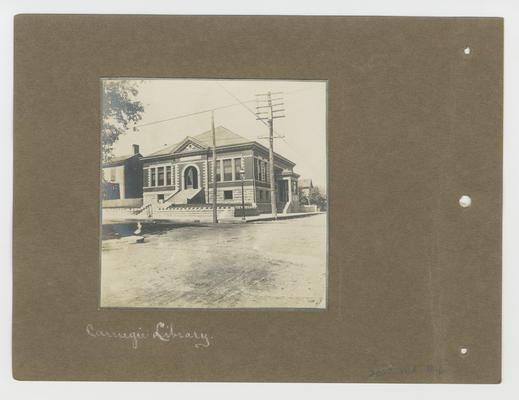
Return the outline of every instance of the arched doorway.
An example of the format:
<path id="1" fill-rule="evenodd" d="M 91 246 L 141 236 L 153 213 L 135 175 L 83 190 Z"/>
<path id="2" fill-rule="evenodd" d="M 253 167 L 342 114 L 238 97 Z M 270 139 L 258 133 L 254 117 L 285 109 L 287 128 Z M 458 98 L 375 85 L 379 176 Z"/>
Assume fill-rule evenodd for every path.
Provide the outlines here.
<path id="1" fill-rule="evenodd" d="M 193 166 L 188 166 L 184 171 L 184 189 L 198 189 L 198 173 L 197 169 Z"/>

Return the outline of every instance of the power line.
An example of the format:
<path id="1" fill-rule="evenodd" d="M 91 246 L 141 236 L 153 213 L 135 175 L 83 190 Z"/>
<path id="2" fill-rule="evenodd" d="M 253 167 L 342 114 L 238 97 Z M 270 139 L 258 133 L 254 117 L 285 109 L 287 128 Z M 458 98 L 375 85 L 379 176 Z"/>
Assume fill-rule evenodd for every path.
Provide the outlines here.
<path id="1" fill-rule="evenodd" d="M 218 85 L 232 97 L 237 101 L 249 112 L 254 116 L 256 117 L 257 113 L 250 108 L 245 104 L 247 102 L 242 101 L 235 95 L 222 85 L 219 82 Z M 259 121 L 266 126 L 269 127 L 269 123 L 265 122 L 265 118 L 257 118 L 255 119 Z M 273 132 L 277 133 L 275 137 L 283 138 L 284 136 L 280 134 L 276 131 Z M 269 137 L 270 136 L 266 136 L 262 137 L 256 137 L 259 139 L 268 139 Z M 291 92 L 290 93 L 298 92 L 302 90 L 307 90 L 305 89 L 299 89 L 299 90 Z M 257 98 L 253 101 L 258 102 Z"/>
<path id="2" fill-rule="evenodd" d="M 315 168 L 314 162 L 306 156 L 302 155 L 297 149 L 293 143 L 291 144 L 286 140 L 284 135 L 280 134 L 277 130 L 273 128 L 273 133 L 275 134 L 274 138 L 281 138 L 285 143 L 288 147 L 287 148 L 301 157 L 310 162 L 313 166 Z M 256 117 L 256 113 L 246 105 L 244 101 L 241 100 L 235 95 L 221 84 L 217 83 L 221 88 L 233 98 L 237 101 L 249 112 Z M 303 89 L 300 89 L 285 93 L 287 94 L 291 94 L 300 92 L 306 90 L 310 90 L 307 88 Z M 261 119 L 255 118 L 260 122 L 268 127 L 271 125 L 267 122 L 262 118 Z M 262 136 L 256 138 L 260 139 L 270 139 L 270 136 Z M 261 96 L 260 94 L 255 96 Z"/>
<path id="3" fill-rule="evenodd" d="M 219 83 L 217 83 L 224 91 L 232 97 L 241 105 L 248 111 L 253 115 L 256 116 L 256 113 L 246 105 L 244 101 L 241 100 L 226 88 L 222 85 Z M 262 120 L 261 122 L 265 125 L 269 126 L 268 125 L 265 121 Z M 256 102 L 257 100 L 255 99 L 253 100 L 247 102 Z"/>
<path id="4" fill-rule="evenodd" d="M 224 91 L 237 101 L 249 112 L 256 117 L 256 113 L 246 105 L 244 101 L 241 100 L 229 90 L 219 83 L 217 83 Z M 280 138 L 284 141 L 288 148 L 292 150 L 300 156 L 303 157 L 291 144 L 287 142 L 284 135 L 280 134 L 278 130 L 273 129 L 273 133 L 275 134 L 274 138 Z M 270 127 L 269 123 L 262 119 L 256 119 L 264 125 Z M 258 136 L 257 139 L 269 139 L 271 136 Z M 299 89 L 286 94 L 290 94 L 309 89 Z"/>
<path id="5" fill-rule="evenodd" d="M 133 128 L 139 128 L 153 125 L 175 120 L 183 118 L 197 115 L 214 111 L 233 107 L 239 105 L 243 106 L 249 111 L 256 115 L 255 112 L 248 108 L 245 104 L 248 103 L 252 103 L 257 101 L 257 99 L 252 99 L 243 101 L 239 99 L 230 92 L 220 84 L 218 83 L 226 92 L 239 102 L 217 107 L 203 110 L 191 113 L 179 115 L 164 119 L 138 125 Z M 312 88 L 304 88 L 300 89 L 285 93 L 288 95 L 311 89 Z M 266 126 L 268 124 L 261 120 Z"/>
<path id="6" fill-rule="evenodd" d="M 256 117 L 256 113 L 245 104 L 249 103 L 258 102 L 257 98 L 244 101 L 240 99 L 221 84 L 217 83 L 224 91 L 238 102 L 222 106 L 186 114 L 179 115 L 168 118 L 147 123 L 135 126 L 137 128 L 149 126 L 162 123 L 179 119 L 211 112 L 218 110 L 229 108 L 239 105 L 241 105 L 249 112 Z M 304 156 L 296 149 L 294 145 L 287 142 L 284 135 L 280 134 L 278 130 L 273 129 L 273 133 L 275 134 L 274 138 L 281 138 L 285 143 L 288 146 L 287 149 L 292 150 L 300 156 Z M 313 88 L 303 88 L 284 93 L 285 95 L 289 95 L 312 89 Z M 268 127 L 269 123 L 262 118 L 260 119 L 256 119 L 264 125 Z M 257 137 L 257 139 L 269 139 L 268 135 L 263 137 Z"/>
<path id="7" fill-rule="evenodd" d="M 255 116 L 257 116 L 255 112 L 245 104 L 245 102 L 240 99 L 233 93 L 224 86 L 218 82 L 216 83 L 228 94 L 233 98 L 240 104 L 250 113 Z M 298 152 L 295 147 L 286 140 L 284 135 L 280 134 L 278 130 L 274 129 L 273 131 L 275 135 L 274 138 L 280 138 L 284 141 L 288 148 L 292 150 L 300 156 L 303 157 L 303 155 Z M 304 89 L 300 89 L 285 93 L 287 94 L 291 94 L 299 92 L 310 89 L 306 88 Z M 264 125 L 268 127 L 270 124 L 263 119 L 256 119 Z M 256 137 L 259 139 L 269 139 L 269 136 L 263 136 L 261 137 Z M 257 102 L 257 100 L 252 100 Z M 246 102 L 251 102 L 250 100 Z"/>
<path id="8" fill-rule="evenodd" d="M 185 114 L 174 116 L 166 119 L 153 121 L 148 123 L 137 125 L 136 124 L 135 128 L 139 128 L 143 127 L 157 124 L 170 121 L 201 114 L 232 107 L 235 106 L 242 104 L 240 103 L 232 103 L 234 104 L 230 104 L 223 106 L 203 110 L 196 112 Z M 251 102 L 255 102 L 257 100 L 254 99 L 245 101 L 245 103 Z"/>

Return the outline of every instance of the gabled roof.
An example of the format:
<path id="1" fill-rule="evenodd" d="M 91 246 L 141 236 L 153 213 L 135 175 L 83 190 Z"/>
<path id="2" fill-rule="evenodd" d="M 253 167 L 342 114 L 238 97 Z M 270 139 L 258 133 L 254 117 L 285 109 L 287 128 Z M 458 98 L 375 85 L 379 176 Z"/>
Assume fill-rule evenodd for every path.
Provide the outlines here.
<path id="1" fill-rule="evenodd" d="M 233 132 L 222 126 L 217 126 L 215 130 L 216 141 L 217 147 L 238 144 L 249 143 L 253 141 L 237 134 Z M 195 138 L 209 147 L 212 147 L 212 131 L 210 130 L 193 137 Z"/>
<path id="2" fill-rule="evenodd" d="M 299 182 L 299 187 L 302 188 L 312 188 L 313 186 L 312 180 L 310 179 L 300 179 Z"/>
<path id="3" fill-rule="evenodd" d="M 209 130 L 194 136 L 188 136 L 181 141 L 173 145 L 166 146 L 144 157 L 145 159 L 154 157 L 167 156 L 173 154 L 180 154 L 198 151 L 197 146 L 202 150 L 212 148 L 212 130 Z M 239 135 L 222 126 L 215 127 L 216 144 L 218 148 L 235 145 L 249 144 L 257 146 L 268 152 L 268 148 L 257 142 Z M 277 153 L 273 153 L 277 157 L 290 165 L 295 166 L 295 163 Z M 190 144 L 192 145 L 192 149 L 183 150 Z"/>
<path id="4" fill-rule="evenodd" d="M 176 144 L 174 148 L 170 151 L 173 153 L 187 151 L 192 151 L 205 150 L 209 147 L 197 139 L 193 137 L 189 136 L 188 136 L 180 142 Z"/>
<path id="5" fill-rule="evenodd" d="M 202 148 L 207 148 L 212 147 L 212 130 L 207 131 L 195 136 L 188 136 L 180 142 L 163 148 L 148 155 L 147 157 L 165 155 L 181 151 L 190 141 L 196 147 L 197 145 Z M 217 126 L 215 130 L 216 141 L 217 147 L 247 143 L 251 143 L 252 141 L 233 132 L 222 126 Z"/>
<path id="6" fill-rule="evenodd" d="M 138 153 L 136 154 L 132 154 L 114 157 L 112 157 L 109 161 L 101 163 L 103 167 L 107 167 L 121 165 L 127 160 L 132 158 L 136 156 L 142 156 L 140 155 L 142 154 Z"/>

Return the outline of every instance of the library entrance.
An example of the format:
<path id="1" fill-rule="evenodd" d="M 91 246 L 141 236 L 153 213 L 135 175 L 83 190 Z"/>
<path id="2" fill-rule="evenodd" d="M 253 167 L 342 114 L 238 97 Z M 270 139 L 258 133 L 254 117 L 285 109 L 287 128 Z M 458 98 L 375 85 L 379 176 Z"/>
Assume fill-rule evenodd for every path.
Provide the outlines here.
<path id="1" fill-rule="evenodd" d="M 190 166 L 185 169 L 184 174 L 184 189 L 198 189 L 198 173 L 197 169 L 193 166 Z"/>

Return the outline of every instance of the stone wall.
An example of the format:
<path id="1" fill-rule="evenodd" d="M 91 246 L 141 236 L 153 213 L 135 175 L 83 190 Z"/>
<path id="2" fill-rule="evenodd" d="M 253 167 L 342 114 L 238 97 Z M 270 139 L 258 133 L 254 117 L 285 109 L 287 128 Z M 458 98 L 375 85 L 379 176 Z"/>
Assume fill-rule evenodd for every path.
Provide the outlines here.
<path id="1" fill-rule="evenodd" d="M 315 212 L 319 211 L 317 206 L 315 205 L 300 205 L 299 208 L 299 212 Z"/>
<path id="2" fill-rule="evenodd" d="M 168 209 L 154 210 L 153 214 L 153 218 L 162 219 L 168 219 L 189 222 L 212 222 L 213 210 L 211 206 L 201 206 L 191 207 L 186 206 L 182 207 L 176 207 Z M 230 206 L 228 207 L 222 206 L 224 207 L 217 207 L 217 211 L 218 219 L 223 219 L 234 218 L 234 207 Z"/>
<path id="3" fill-rule="evenodd" d="M 258 216 L 260 213 L 257 207 L 250 206 L 246 206 L 244 211 L 242 207 L 235 207 L 234 214 L 235 217 L 241 217 L 245 214 L 246 218 L 248 216 Z"/>
<path id="4" fill-rule="evenodd" d="M 147 192 L 145 191 L 143 195 L 144 200 L 143 203 L 146 204 L 160 205 L 158 201 L 158 195 L 160 194 L 164 196 L 164 201 L 165 203 L 169 200 L 171 196 L 177 192 L 176 190 L 165 190 L 163 191 L 159 191 Z"/>
<path id="5" fill-rule="evenodd" d="M 138 208 L 142 206 L 143 204 L 143 199 L 141 198 L 133 198 L 131 199 L 119 199 L 103 200 L 102 203 L 102 207 L 105 208 Z"/>
<path id="6" fill-rule="evenodd" d="M 259 212 L 259 213 L 266 214 L 270 214 L 271 212 L 271 203 L 269 202 L 267 203 L 257 203 L 257 208 Z"/>
<path id="7" fill-rule="evenodd" d="M 143 220 L 144 219 L 160 219 L 184 222 L 212 222 L 213 211 L 211 206 L 187 206 L 180 206 L 167 209 L 159 209 L 158 207 L 124 208 L 102 208 L 102 215 L 103 221 Z M 217 209 L 218 219 L 232 219 L 235 215 L 235 206 L 219 206 Z M 246 215 L 256 215 L 252 209 Z"/>
<path id="8" fill-rule="evenodd" d="M 217 204 L 241 204 L 242 200 L 242 195 L 241 184 L 236 186 L 217 187 Z M 251 186 L 244 186 L 244 203 L 255 203 L 254 194 L 254 188 Z M 208 203 L 211 204 L 213 200 L 213 189 L 209 187 L 208 199 Z M 232 199 L 225 199 L 225 191 L 232 191 Z"/>
<path id="9" fill-rule="evenodd" d="M 111 220 L 119 220 L 132 219 L 139 218 L 139 213 L 141 210 L 141 208 L 129 208 L 122 207 L 118 208 L 102 208 L 102 221 Z"/>

